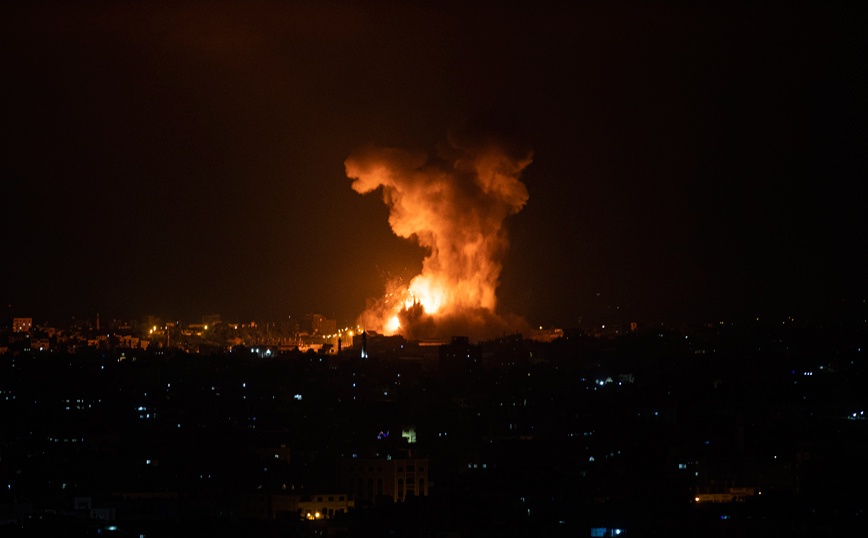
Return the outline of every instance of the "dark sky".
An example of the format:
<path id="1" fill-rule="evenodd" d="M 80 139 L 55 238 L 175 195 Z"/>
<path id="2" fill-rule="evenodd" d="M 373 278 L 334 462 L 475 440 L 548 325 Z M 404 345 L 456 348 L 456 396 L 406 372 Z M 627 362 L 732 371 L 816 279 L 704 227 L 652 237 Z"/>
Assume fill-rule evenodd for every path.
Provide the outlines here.
<path id="1" fill-rule="evenodd" d="M 865 40 L 860 14 L 822 4 L 806 8 L 632 6 L 503 7 L 495 3 L 365 4 L 314 2 L 101 3 L 17 2 L 0 7 L 0 162 L 3 234 L 0 295 L 6 314 L 59 322 L 72 315 L 132 318 L 151 314 L 195 320 L 208 312 L 239 320 L 321 312 L 351 323 L 390 275 L 412 277 L 420 269 L 423 251 L 391 233 L 381 197 L 352 192 L 342 164 L 353 149 L 365 143 L 433 151 L 450 130 L 472 125 L 497 131 L 533 148 L 534 160 L 522 176 L 530 194 L 526 208 L 507 220 L 511 241 L 499 288 L 499 312 L 524 315 L 531 324 L 573 326 L 580 320 L 706 320 L 796 309 L 824 301 L 864 299 L 866 113 Z"/>

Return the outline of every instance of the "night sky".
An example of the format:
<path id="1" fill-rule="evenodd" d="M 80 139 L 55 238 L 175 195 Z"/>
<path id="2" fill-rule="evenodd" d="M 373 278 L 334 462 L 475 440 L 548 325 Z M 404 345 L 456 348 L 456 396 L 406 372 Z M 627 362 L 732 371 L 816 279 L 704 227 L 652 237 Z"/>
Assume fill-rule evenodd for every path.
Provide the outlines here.
<path id="1" fill-rule="evenodd" d="M 712 8 L 663 6 L 532 6 L 437 2 L 426 5 L 308 2 L 142 3 L 9 2 L 0 7 L 0 166 L 3 232 L 0 297 L 6 316 L 32 316 L 37 323 L 78 317 L 135 318 L 148 314 L 197 321 L 202 314 L 219 313 L 226 319 L 271 319 L 317 311 L 349 325 L 392 276 L 410 278 L 420 271 L 424 251 L 391 233 L 381 195 L 354 193 L 343 163 L 355 148 L 368 144 L 432 152 L 455 130 L 491 131 L 534 149 L 533 163 L 521 175 L 530 195 L 526 207 L 506 220 L 511 246 L 503 262 L 497 312 L 523 315 L 531 325 L 576 326 L 580 321 L 701 321 L 806 311 L 824 303 L 866 298 L 866 95 L 864 19 L 854 11 L 826 6 L 765 8 L 738 4 Z"/>

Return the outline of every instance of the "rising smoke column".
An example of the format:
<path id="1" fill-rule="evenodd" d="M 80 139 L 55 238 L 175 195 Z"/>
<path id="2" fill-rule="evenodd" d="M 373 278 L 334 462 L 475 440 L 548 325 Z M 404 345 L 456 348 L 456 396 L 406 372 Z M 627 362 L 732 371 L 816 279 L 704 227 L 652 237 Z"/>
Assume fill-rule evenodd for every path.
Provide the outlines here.
<path id="1" fill-rule="evenodd" d="M 457 334 L 489 336 L 493 333 L 517 328 L 517 319 L 506 320 L 495 313 L 497 287 L 502 266 L 500 262 L 508 244 L 503 225 L 504 218 L 520 211 L 528 199 L 527 189 L 519 179 L 521 172 L 531 161 L 531 152 L 516 150 L 490 138 L 482 142 L 467 143 L 452 137 L 438 152 L 438 158 L 431 161 L 425 153 L 366 145 L 354 151 L 345 162 L 347 176 L 353 179 L 352 188 L 363 195 L 382 186 L 384 202 L 390 207 L 389 222 L 394 233 L 401 237 L 414 239 L 429 252 L 423 262 L 422 272 L 404 286 L 392 284 L 385 297 L 371 304 L 360 319 L 360 324 L 369 329 L 389 334 L 400 332 L 411 338 L 444 337 Z"/>

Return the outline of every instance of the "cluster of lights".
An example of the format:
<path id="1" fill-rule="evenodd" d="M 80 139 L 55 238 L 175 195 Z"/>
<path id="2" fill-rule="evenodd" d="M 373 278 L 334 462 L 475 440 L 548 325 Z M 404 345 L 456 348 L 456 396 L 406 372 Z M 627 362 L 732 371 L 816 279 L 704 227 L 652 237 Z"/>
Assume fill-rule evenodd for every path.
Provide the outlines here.
<path id="1" fill-rule="evenodd" d="M 364 331 L 358 324 L 354 329 L 350 329 L 348 326 L 341 330 L 338 330 L 336 333 L 322 336 L 323 339 L 331 339 L 338 338 L 344 336 L 349 336 L 351 337 L 358 333 L 359 334 Z"/>

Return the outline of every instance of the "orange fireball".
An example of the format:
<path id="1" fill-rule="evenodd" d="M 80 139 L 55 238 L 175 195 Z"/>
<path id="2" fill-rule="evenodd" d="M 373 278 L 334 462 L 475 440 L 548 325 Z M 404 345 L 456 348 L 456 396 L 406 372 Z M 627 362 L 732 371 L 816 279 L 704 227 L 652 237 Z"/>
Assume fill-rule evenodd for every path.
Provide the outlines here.
<path id="1" fill-rule="evenodd" d="M 354 179 L 352 188 L 363 195 L 381 187 L 384 201 L 390 208 L 389 224 L 396 235 L 413 239 L 428 250 L 421 273 L 411 280 L 409 286 L 393 290 L 362 313 L 359 323 L 370 329 L 387 334 L 403 333 L 411 319 L 425 319 L 458 316 L 485 311 L 488 317 L 495 316 L 496 294 L 501 267 L 500 260 L 508 243 L 503 227 L 504 218 L 521 210 L 528 198 L 526 187 L 519 179 L 521 172 L 531 161 L 530 153 L 514 154 L 493 143 L 464 146 L 451 139 L 449 148 L 441 148 L 441 160 L 430 162 L 426 154 L 370 145 L 357 149 L 345 162 L 347 176 Z M 413 316 L 406 315 L 413 309 Z"/>

